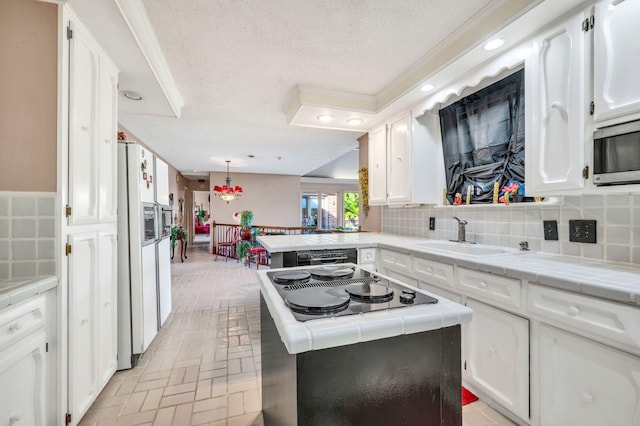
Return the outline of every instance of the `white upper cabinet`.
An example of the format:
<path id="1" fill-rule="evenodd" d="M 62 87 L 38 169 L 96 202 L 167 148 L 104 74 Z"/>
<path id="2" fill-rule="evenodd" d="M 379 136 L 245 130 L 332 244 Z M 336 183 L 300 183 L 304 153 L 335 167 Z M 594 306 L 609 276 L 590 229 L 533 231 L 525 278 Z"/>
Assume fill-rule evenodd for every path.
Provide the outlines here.
<path id="1" fill-rule="evenodd" d="M 585 96 L 587 86 L 585 72 L 589 66 L 588 55 L 590 48 L 590 33 L 582 31 L 582 23 L 587 16 L 584 12 L 535 39 L 532 52 L 525 60 L 525 73 L 526 157 L 525 178 L 527 195 L 533 196 L 552 194 L 568 190 L 582 189 L 586 183 L 582 173 L 585 166 L 585 148 L 586 138 L 590 137 L 585 130 L 585 125 L 589 102 Z"/>
<path id="2" fill-rule="evenodd" d="M 155 172 L 156 198 L 156 202 L 162 205 L 169 206 L 169 172 L 167 163 L 166 163 L 157 157 L 155 157 Z"/>
<path id="3" fill-rule="evenodd" d="M 369 190 L 369 205 L 382 205 L 386 204 L 387 188 L 387 184 L 386 180 L 387 174 L 387 126 L 384 125 L 369 132 L 368 142 L 369 160 L 369 174 L 368 178 Z"/>
<path id="4" fill-rule="evenodd" d="M 439 196 L 445 184 L 441 139 L 437 115 L 426 114 L 416 119 L 410 111 L 397 116 L 384 125 L 369 132 L 369 205 L 426 204 L 435 204 L 440 201 Z"/>
<path id="5" fill-rule="evenodd" d="M 101 61 L 99 85 L 99 133 L 97 139 L 98 160 L 99 218 L 101 223 L 117 221 L 117 105 L 118 83 L 118 71 L 109 60 L 103 57 Z"/>
<path id="6" fill-rule="evenodd" d="M 411 113 L 405 113 L 388 124 L 388 157 L 387 166 L 388 204 L 403 203 L 409 203 L 411 199 L 412 181 L 411 183 L 412 165 L 412 133 L 410 128 L 411 122 Z"/>
<path id="7" fill-rule="evenodd" d="M 640 16 L 640 2 L 633 0 L 607 0 L 599 2 L 596 6 L 594 29 L 594 117 L 596 122 L 613 119 L 620 122 L 627 121 L 624 116 L 640 112 L 640 79 L 637 71 L 640 66 L 640 28 L 637 21 Z"/>

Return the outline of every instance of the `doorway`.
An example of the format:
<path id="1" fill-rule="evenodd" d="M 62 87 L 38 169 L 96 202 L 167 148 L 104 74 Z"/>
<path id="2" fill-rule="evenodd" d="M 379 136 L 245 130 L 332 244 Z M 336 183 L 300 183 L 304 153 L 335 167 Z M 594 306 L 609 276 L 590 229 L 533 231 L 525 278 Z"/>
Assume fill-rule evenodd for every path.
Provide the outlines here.
<path id="1" fill-rule="evenodd" d="M 211 221 L 210 200 L 210 195 L 209 191 L 193 191 L 193 204 L 192 209 L 193 215 L 194 231 L 193 236 L 194 234 L 193 243 L 196 244 L 210 244 Z"/>

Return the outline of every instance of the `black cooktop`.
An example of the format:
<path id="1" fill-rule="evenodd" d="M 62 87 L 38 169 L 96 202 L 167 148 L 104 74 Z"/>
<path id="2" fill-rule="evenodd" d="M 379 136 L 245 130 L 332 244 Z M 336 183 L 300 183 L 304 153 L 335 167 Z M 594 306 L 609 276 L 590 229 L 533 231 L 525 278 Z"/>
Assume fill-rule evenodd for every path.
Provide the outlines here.
<path id="1" fill-rule="evenodd" d="M 327 317 L 360 314 L 382 310 L 403 308 L 416 305 L 437 303 L 437 299 L 398 283 L 361 269 L 355 265 L 347 264 L 326 265 L 267 272 L 268 277 L 297 320 L 304 321 Z"/>

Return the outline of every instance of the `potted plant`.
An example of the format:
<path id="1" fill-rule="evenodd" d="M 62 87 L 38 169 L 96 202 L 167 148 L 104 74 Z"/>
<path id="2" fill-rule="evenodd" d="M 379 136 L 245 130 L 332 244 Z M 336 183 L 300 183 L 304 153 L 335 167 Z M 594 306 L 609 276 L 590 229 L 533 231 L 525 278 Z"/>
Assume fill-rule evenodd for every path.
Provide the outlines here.
<path id="1" fill-rule="evenodd" d="M 247 255 L 249 248 L 253 245 L 251 245 L 250 241 L 243 241 L 245 240 L 238 242 L 237 249 L 236 247 L 238 257 L 244 265 L 245 264 L 247 263 Z"/>
<path id="2" fill-rule="evenodd" d="M 172 251 L 176 249 L 177 240 L 187 240 L 187 231 L 183 228 L 175 226 L 171 228 L 170 247 Z"/>
<path id="3" fill-rule="evenodd" d="M 253 219 L 253 212 L 249 210 L 242 210 L 239 225 L 241 229 L 240 234 L 241 239 L 245 241 L 251 241 L 252 237 L 251 232 L 252 223 Z"/>

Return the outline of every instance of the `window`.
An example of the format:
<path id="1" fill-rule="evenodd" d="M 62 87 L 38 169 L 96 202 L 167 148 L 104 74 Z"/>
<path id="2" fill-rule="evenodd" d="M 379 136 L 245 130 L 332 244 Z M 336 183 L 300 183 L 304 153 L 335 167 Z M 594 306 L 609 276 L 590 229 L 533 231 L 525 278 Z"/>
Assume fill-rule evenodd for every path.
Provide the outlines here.
<path id="1" fill-rule="evenodd" d="M 301 226 L 312 226 L 318 229 L 323 230 L 343 229 L 348 230 L 357 230 L 359 223 L 359 204 L 360 196 L 359 192 L 353 191 L 350 184 L 349 189 L 327 190 L 317 190 L 319 191 L 308 190 L 303 192 L 301 198 Z"/>
<path id="2" fill-rule="evenodd" d="M 494 182 L 501 188 L 511 180 L 524 185 L 524 70 L 521 70 L 447 107 L 440 110 L 440 117 L 447 187 L 447 197 L 453 205 L 456 193 L 466 194 L 469 186 L 472 195 L 471 201 L 475 203 L 492 202 Z"/>

